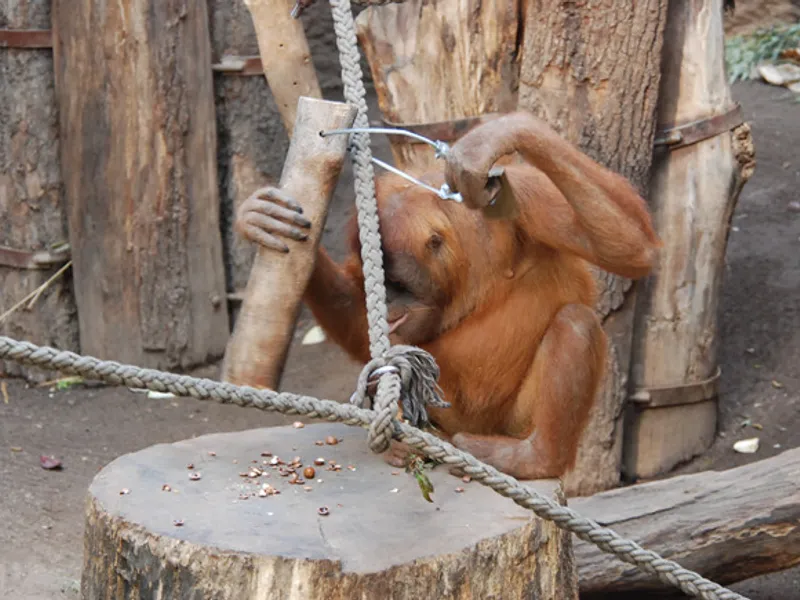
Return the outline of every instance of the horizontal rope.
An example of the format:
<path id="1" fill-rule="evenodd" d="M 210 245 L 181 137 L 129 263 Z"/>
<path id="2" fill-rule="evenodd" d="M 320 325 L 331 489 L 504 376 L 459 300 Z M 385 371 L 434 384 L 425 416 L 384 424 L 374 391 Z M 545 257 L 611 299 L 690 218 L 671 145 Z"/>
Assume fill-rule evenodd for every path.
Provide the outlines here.
<path id="1" fill-rule="evenodd" d="M 0 358 L 113 384 L 174 394 L 290 415 L 300 415 L 369 429 L 376 416 L 375 411 L 349 404 L 288 393 L 254 388 L 138 367 L 89 357 L 0 336 Z M 435 436 L 395 420 L 393 424 L 393 438 L 406 444 L 430 458 L 463 471 L 475 480 L 561 528 L 631 564 L 690 595 L 709 600 L 748 600 L 742 596 L 644 548 L 593 521 L 521 484 L 518 480 L 501 472 Z"/>

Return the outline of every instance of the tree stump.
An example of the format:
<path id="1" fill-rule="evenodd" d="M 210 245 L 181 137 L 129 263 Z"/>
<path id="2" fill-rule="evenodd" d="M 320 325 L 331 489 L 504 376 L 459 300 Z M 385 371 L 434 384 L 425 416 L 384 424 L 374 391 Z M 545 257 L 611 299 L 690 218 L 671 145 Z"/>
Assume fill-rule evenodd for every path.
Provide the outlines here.
<path id="1" fill-rule="evenodd" d="M 392 599 L 519 598 L 577 599 L 577 580 L 570 535 L 476 482 L 465 483 L 439 466 L 428 473 L 435 486 L 432 503 L 425 502 L 413 476 L 391 467 L 368 449 L 364 430 L 339 424 L 314 424 L 302 428 L 282 427 L 209 435 L 171 444 L 158 445 L 118 458 L 99 473 L 91 485 L 87 505 L 82 595 L 86 600 L 168 597 L 172 600 L 192 599 L 371 598 Z M 303 462 L 296 470 L 302 480 L 293 484 L 279 473 L 288 465 L 273 465 L 279 458 L 291 464 L 296 456 Z M 563 493 L 555 481 L 531 482 L 540 492 L 563 500 Z M 311 465 L 317 473 L 306 480 L 303 471 Z M 281 493 L 264 492 L 265 483 Z M 331 436 L 339 441 L 334 445 L 324 443 Z M 324 458 L 324 465 L 314 465 L 318 457 Z"/>
<path id="2" fill-rule="evenodd" d="M 656 229 L 664 243 L 653 276 L 644 281 L 638 296 L 631 371 L 632 401 L 627 414 L 624 469 L 629 478 L 649 478 L 663 473 L 709 449 L 717 430 L 718 383 L 721 372 L 718 362 L 718 318 L 726 251 L 731 220 L 740 192 L 754 170 L 753 144 L 740 144 L 750 134 L 733 100 L 725 69 L 722 0 L 697 0 L 670 4 L 665 34 L 661 87 L 657 117 L 659 143 L 654 156 L 649 198 Z"/>

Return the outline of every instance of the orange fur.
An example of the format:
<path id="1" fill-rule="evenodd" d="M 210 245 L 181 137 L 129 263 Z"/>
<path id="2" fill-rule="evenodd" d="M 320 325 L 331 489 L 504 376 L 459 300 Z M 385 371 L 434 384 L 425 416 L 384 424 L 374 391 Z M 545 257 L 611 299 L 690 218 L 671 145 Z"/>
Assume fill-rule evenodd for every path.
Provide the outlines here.
<path id="1" fill-rule="evenodd" d="M 423 178 L 436 187 L 444 182 L 473 194 L 465 205 L 439 200 L 435 195 L 389 174 L 378 182 L 378 202 L 384 254 L 390 276 L 412 290 L 431 289 L 429 298 L 417 291 L 412 302 L 395 310 L 408 313 L 412 322 L 420 313 L 430 317 L 417 326 L 401 326 L 392 337 L 393 343 L 416 343 L 434 356 L 441 370 L 440 384 L 452 408 L 430 410 L 432 420 L 456 444 L 511 475 L 528 478 L 560 476 L 574 464 L 578 442 L 602 378 L 607 348 L 606 336 L 592 308 L 596 293 L 587 262 L 633 279 L 649 273 L 659 244 L 644 201 L 625 179 L 600 166 L 530 115 L 518 112 L 472 130 L 455 144 L 445 172 L 426 173 Z M 352 236 L 353 254 L 339 267 L 322 249 L 305 298 L 318 321 L 332 339 L 362 363 L 369 359 L 363 283 L 357 236 Z M 463 173 L 483 173 L 501 159 L 520 212 L 514 220 L 486 220 L 475 208 L 481 187 L 472 193 Z"/>

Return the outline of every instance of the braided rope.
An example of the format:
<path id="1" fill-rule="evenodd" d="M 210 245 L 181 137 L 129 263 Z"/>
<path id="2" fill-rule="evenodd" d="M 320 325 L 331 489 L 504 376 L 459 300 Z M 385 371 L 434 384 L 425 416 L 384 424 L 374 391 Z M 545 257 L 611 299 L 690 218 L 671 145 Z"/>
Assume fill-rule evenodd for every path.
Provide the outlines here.
<path id="1" fill-rule="evenodd" d="M 192 397 L 201 400 L 210 400 L 290 415 L 300 415 L 332 422 L 336 421 L 369 429 L 376 417 L 377 412 L 349 404 L 263 389 L 258 389 L 205 379 L 147 369 L 89 357 L 0 336 L 0 358 L 108 383 Z M 513 477 L 504 474 L 435 436 L 395 419 L 392 423 L 392 437 L 407 444 L 430 458 L 461 470 L 482 484 L 567 531 L 632 565 L 691 595 L 707 600 L 748 600 L 742 596 L 644 548 L 595 522 L 523 485 Z M 388 382 L 388 377 L 381 377 L 379 387 Z"/>

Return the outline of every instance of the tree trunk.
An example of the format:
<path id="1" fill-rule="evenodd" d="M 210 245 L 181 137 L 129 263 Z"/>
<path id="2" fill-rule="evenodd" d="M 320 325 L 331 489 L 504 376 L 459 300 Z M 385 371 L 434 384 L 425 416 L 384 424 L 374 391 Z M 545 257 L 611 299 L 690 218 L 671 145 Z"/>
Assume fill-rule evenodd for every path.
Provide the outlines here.
<path id="1" fill-rule="evenodd" d="M 357 108 L 344 103 L 305 98 L 300 99 L 296 113 L 297 119 L 279 187 L 294 198 L 303 199 L 303 214 L 311 223 L 307 241 L 285 240 L 290 249 L 285 255 L 264 246 L 258 249 L 246 290 L 238 320 L 226 351 L 222 377 L 224 381 L 254 387 L 278 389 L 304 293 L 311 277 L 329 206 L 347 150 L 348 136 L 320 136 L 319 131 L 352 127 Z"/>
<path id="2" fill-rule="evenodd" d="M 773 457 L 721 472 L 705 472 L 604 492 L 591 497 L 571 500 L 569 505 L 583 515 L 613 529 L 621 535 L 722 585 L 726 585 L 800 564 L 800 449 L 794 449 Z M 632 592 L 631 598 L 642 598 L 642 592 L 664 590 L 664 586 L 654 577 L 635 569 L 588 543 L 576 539 L 575 550 L 579 573 L 581 597 L 608 593 L 610 598 L 619 598 L 622 592 Z"/>
<path id="3" fill-rule="evenodd" d="M 55 0 L 53 6 L 56 87 L 60 111 L 61 155 L 66 188 L 82 352 L 100 357 L 164 369 L 200 365 L 223 356 L 229 330 L 220 234 L 215 121 L 207 13 L 205 2 L 139 0 L 123 3 L 94 0 L 79 3 Z"/>
<path id="4" fill-rule="evenodd" d="M 556 0 L 540 0 L 526 5 L 519 91 L 519 108 L 529 110 L 544 119 L 594 159 L 631 180 L 642 194 L 646 193 L 651 162 L 660 74 L 660 59 L 667 8 L 667 0 L 646 0 L 634 3 L 616 3 L 599 0 L 565 4 Z M 608 364 L 609 371 L 581 443 L 575 470 L 564 480 L 569 495 L 589 494 L 618 485 L 623 446 L 622 425 L 623 406 L 626 398 L 633 322 L 634 295 L 630 281 L 596 270 L 601 297 L 597 307 L 613 345 Z"/>
<path id="5" fill-rule="evenodd" d="M 577 600 L 577 583 L 570 535 L 477 483 L 464 483 L 441 467 L 428 472 L 435 487 L 432 504 L 425 501 L 413 476 L 393 469 L 367 448 L 364 430 L 339 424 L 314 424 L 302 428 L 280 427 L 204 436 L 172 444 L 161 444 L 119 458 L 102 470 L 91 485 L 86 517 L 82 595 L 85 600 L 150 598 L 160 594 L 173 600 L 212 598 L 219 600 L 260 600 L 266 598 L 406 599 L 539 598 L 553 600 Z M 294 468 L 301 474 L 318 456 L 324 459 L 311 478 L 303 474 L 295 485 L 264 457 L 266 451 L 289 462 L 297 455 L 302 464 Z M 565 501 L 556 481 L 533 482 L 538 492 Z M 340 440 L 336 445 L 316 444 L 330 435 Z M 200 480 L 189 480 L 192 472 L 200 473 Z"/>
<path id="6" fill-rule="evenodd" d="M 289 144 L 289 139 L 274 97 L 261 68 L 256 75 L 220 71 L 215 74 L 216 112 L 218 139 L 219 191 L 221 203 L 221 222 L 228 293 L 241 293 L 245 289 L 257 246 L 234 233 L 235 215 L 241 203 L 256 189 L 278 183 Z M 209 0 L 213 61 L 217 64 L 223 63 L 226 57 L 258 56 L 259 48 L 251 14 L 243 3 L 224 0 Z M 235 322 L 239 303 L 229 303 L 230 322 Z"/>
<path id="7" fill-rule="evenodd" d="M 10 252 L 0 252 L 0 316 L 5 313 L 57 273 L 69 257 L 69 253 L 45 268 L 33 268 L 26 254 L 46 251 L 68 241 L 59 157 L 58 120 L 55 101 L 52 54 L 50 48 L 36 48 L 0 47 L 0 72 L 3 76 L 0 92 L 0 246 L 15 251 L 14 256 L 23 260 L 11 261 Z M 0 321 L 0 334 L 73 352 L 78 350 L 78 323 L 72 288 L 72 272 L 68 269 L 48 286 L 34 302 L 27 302 Z M 50 0 L 10 0 L 0 5 L 0 27 L 15 30 L 48 30 L 50 26 Z M 10 362 L 0 361 L 0 375 L 20 375 L 36 382 L 52 378 L 55 374 L 22 367 Z"/>
<path id="8" fill-rule="evenodd" d="M 718 343 L 717 328 L 718 306 L 730 220 L 741 189 L 753 169 L 752 156 L 740 166 L 736 138 L 746 130 L 730 131 L 742 122 L 731 97 L 725 71 L 722 0 L 695 0 L 671 4 L 665 35 L 658 117 L 660 137 L 673 138 L 668 129 L 713 117 L 722 117 L 719 131 L 698 132 L 684 129 L 682 142 L 661 144 L 654 160 L 650 198 L 657 230 L 664 243 L 656 272 L 639 290 L 632 370 L 633 404 L 626 429 L 625 470 L 630 477 L 651 477 L 664 472 L 706 450 L 714 440 L 717 422 Z M 690 139 L 692 135 L 702 135 L 698 141 Z"/>
<path id="9" fill-rule="evenodd" d="M 487 3 L 480 0 L 438 0 L 431 2 L 408 0 L 403 3 L 367 8 L 357 18 L 358 37 L 369 63 L 381 112 L 390 123 L 402 125 L 428 124 L 509 111 L 515 106 L 516 67 L 514 57 L 518 41 L 518 2 L 514 0 Z M 411 143 L 400 136 L 389 136 L 396 167 L 425 171 L 436 162 L 430 146 Z"/>

